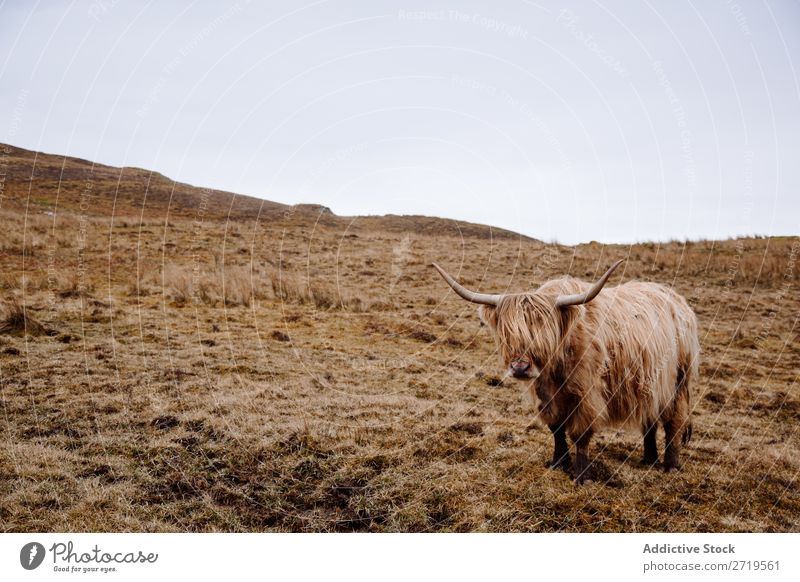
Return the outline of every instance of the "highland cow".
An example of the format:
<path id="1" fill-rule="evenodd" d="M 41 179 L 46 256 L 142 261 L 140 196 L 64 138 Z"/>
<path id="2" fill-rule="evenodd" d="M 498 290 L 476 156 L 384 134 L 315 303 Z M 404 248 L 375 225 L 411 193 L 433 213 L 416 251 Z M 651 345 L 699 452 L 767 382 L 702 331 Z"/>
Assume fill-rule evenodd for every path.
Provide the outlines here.
<path id="1" fill-rule="evenodd" d="M 571 472 L 578 485 L 590 478 L 589 444 L 594 432 L 605 426 L 628 426 L 641 430 L 644 438 L 643 463 L 650 466 L 659 462 L 656 440 L 657 424 L 661 423 L 665 431 L 664 470 L 670 472 L 679 470 L 679 449 L 691 438 L 690 389 L 698 374 L 699 346 L 696 317 L 686 300 L 669 288 L 656 283 L 632 282 L 604 289 L 607 280 L 622 261 L 618 261 L 593 285 L 570 277 L 548 281 L 534 292 L 496 295 L 469 291 L 437 265 L 433 265 L 456 293 L 467 301 L 480 304 L 479 315 L 492 331 L 509 375 L 528 383 L 528 389 L 537 404 L 539 416 L 549 426 L 554 438 L 554 451 L 549 466 Z M 567 436 L 575 443 L 576 455 L 572 465 Z"/>

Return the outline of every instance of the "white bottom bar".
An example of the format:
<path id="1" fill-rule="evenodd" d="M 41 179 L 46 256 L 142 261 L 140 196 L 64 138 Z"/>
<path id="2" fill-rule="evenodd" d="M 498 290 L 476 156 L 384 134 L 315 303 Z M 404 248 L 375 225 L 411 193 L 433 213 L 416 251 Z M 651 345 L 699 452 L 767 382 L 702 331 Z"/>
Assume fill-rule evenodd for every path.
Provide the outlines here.
<path id="1" fill-rule="evenodd" d="M 621 580 L 670 580 L 685 576 L 696 579 L 800 580 L 800 534 L 6 534 L 0 535 L 0 580 L 98 579 L 120 580 L 179 580 L 187 577 L 239 579 L 294 580 L 300 579 L 364 581 L 404 578 L 447 580 L 540 580 L 549 575 L 576 581 L 582 577 Z M 26 570 L 22 563 L 33 564 L 41 562 L 34 570 Z M 39 558 L 42 546 L 46 554 Z"/>

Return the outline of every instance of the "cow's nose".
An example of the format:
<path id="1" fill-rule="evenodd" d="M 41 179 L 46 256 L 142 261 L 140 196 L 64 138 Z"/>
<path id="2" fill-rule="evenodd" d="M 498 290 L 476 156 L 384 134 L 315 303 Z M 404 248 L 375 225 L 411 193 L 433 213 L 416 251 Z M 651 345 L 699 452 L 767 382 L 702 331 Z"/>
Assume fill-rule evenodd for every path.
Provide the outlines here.
<path id="1" fill-rule="evenodd" d="M 529 371 L 530 367 L 530 363 L 524 360 L 516 360 L 511 363 L 511 367 L 512 371 L 515 375 L 524 375 Z"/>

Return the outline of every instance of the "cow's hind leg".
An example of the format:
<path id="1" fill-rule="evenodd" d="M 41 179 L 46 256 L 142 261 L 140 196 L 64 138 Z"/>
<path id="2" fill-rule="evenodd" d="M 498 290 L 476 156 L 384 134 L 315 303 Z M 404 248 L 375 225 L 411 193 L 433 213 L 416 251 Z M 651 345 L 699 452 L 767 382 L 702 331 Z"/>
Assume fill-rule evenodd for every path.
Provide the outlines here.
<path id="1" fill-rule="evenodd" d="M 679 456 L 680 450 L 686 434 L 689 429 L 689 412 L 687 399 L 679 394 L 676 399 L 667 416 L 662 418 L 665 434 L 664 469 L 667 473 L 680 470 Z"/>
<path id="2" fill-rule="evenodd" d="M 587 480 L 591 478 L 590 471 L 590 462 L 588 456 L 588 451 L 589 443 L 593 434 L 591 430 L 588 429 L 582 433 L 572 437 L 576 445 L 576 454 L 573 469 L 573 476 L 576 484 L 581 485 Z"/>
<path id="3" fill-rule="evenodd" d="M 665 436 L 664 469 L 667 473 L 677 471 L 681 468 L 679 461 L 679 456 L 682 434 L 682 424 L 674 418 L 664 422 Z"/>
<path id="4" fill-rule="evenodd" d="M 681 369 L 679 369 L 676 395 L 672 404 L 666 414 L 662 416 L 665 434 L 664 470 L 668 472 L 678 471 L 681 467 L 679 460 L 679 454 L 682 445 L 687 443 L 691 435 L 691 426 L 689 398 L 689 386 L 688 379 Z"/>
<path id="5" fill-rule="evenodd" d="M 560 469 L 568 472 L 571 465 L 571 460 L 566 435 L 566 430 L 563 424 L 551 424 L 549 426 L 554 438 L 554 447 L 552 460 L 547 466 L 552 469 Z"/>
<path id="6" fill-rule="evenodd" d="M 659 460 L 657 446 L 657 441 L 656 437 L 658 424 L 655 422 L 651 422 L 646 425 L 644 432 L 644 454 L 642 459 L 642 463 L 647 466 L 651 466 L 657 464 Z"/>

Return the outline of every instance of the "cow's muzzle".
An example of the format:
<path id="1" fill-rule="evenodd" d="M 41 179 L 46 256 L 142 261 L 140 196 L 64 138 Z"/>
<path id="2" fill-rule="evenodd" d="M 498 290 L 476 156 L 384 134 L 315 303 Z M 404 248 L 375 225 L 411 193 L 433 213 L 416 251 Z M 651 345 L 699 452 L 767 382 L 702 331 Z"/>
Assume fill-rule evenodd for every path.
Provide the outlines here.
<path id="1" fill-rule="evenodd" d="M 516 359 L 511 362 L 510 367 L 511 375 L 517 379 L 530 379 L 533 377 L 532 372 L 532 367 L 529 361 L 522 359 Z"/>

